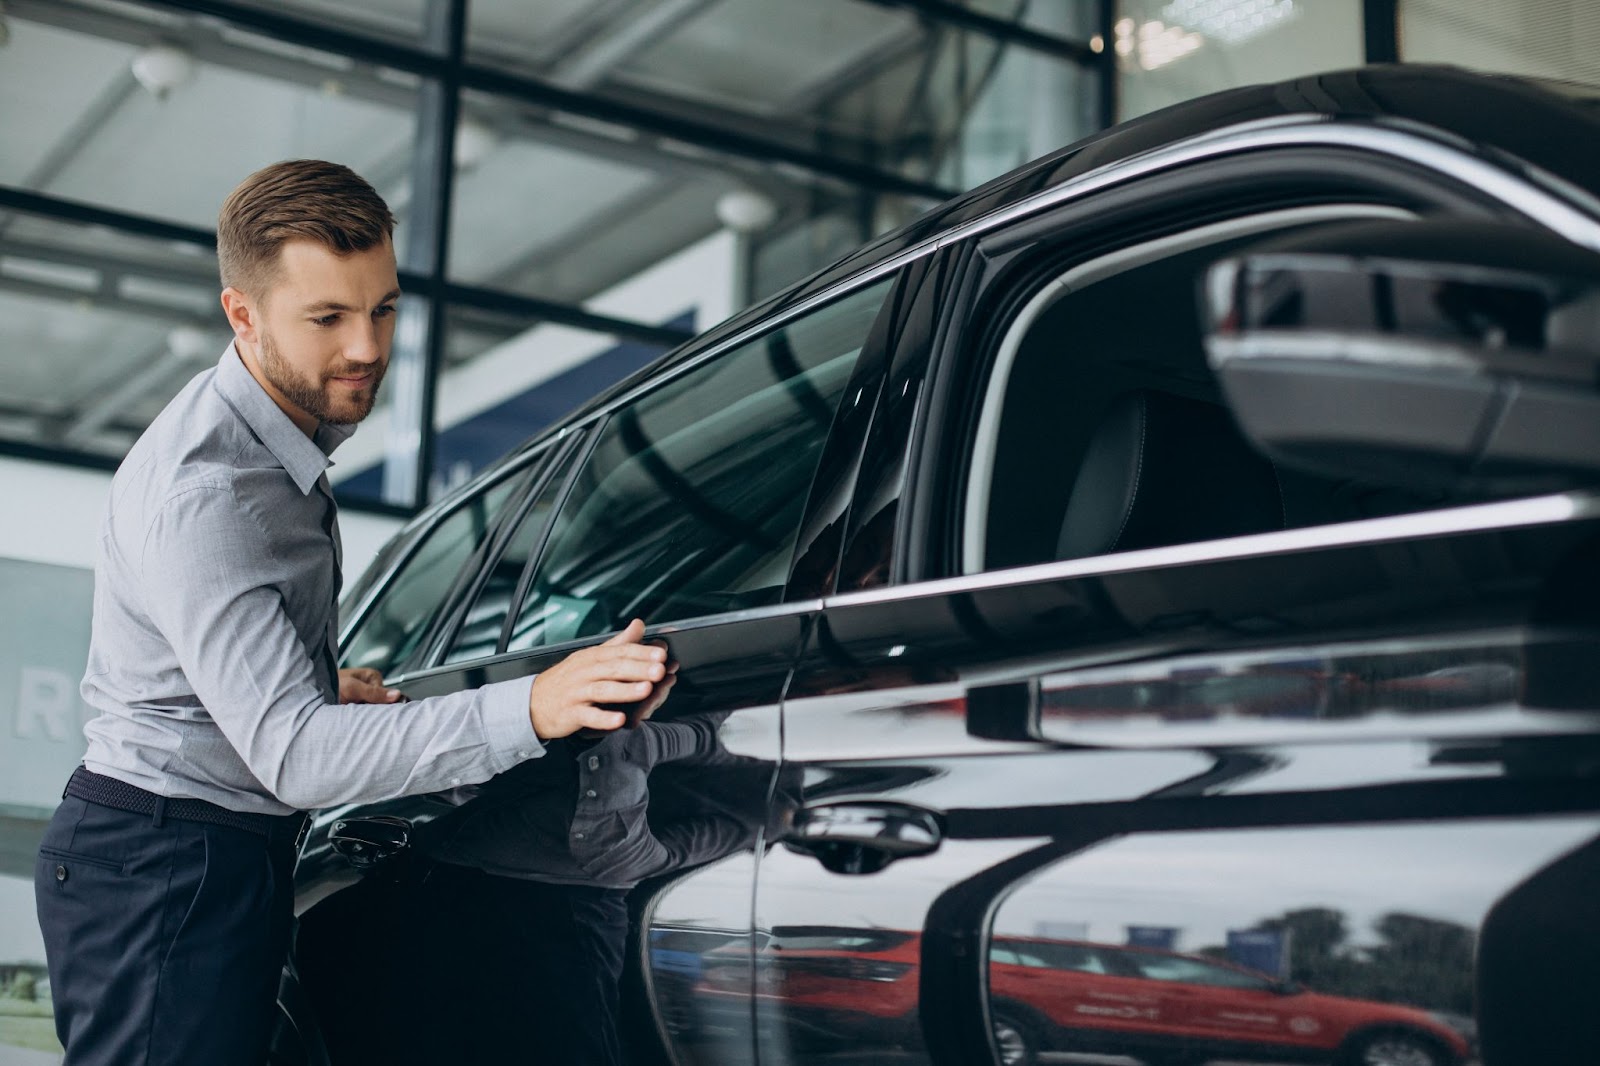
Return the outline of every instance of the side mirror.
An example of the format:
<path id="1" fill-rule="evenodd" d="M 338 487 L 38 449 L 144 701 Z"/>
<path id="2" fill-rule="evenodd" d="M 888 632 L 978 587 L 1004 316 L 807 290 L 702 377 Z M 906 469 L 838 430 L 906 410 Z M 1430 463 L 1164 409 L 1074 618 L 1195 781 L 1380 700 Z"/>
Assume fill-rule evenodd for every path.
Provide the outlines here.
<path id="1" fill-rule="evenodd" d="M 1333 225 L 1263 245 L 1213 264 L 1203 280 L 1203 322 L 1208 358 L 1241 429 L 1273 460 L 1319 473 L 1432 491 L 1484 495 L 1553 491 L 1600 482 L 1600 255 L 1547 233 L 1503 224 L 1381 221 Z"/>

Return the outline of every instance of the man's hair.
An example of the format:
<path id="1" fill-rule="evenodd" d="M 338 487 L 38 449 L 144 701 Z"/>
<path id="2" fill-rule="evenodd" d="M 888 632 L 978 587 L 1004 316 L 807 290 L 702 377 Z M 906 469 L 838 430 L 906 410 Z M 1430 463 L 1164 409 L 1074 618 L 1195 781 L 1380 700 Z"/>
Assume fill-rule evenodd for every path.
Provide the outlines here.
<path id="1" fill-rule="evenodd" d="M 391 237 L 396 222 L 386 203 L 366 180 L 344 165 L 318 160 L 293 160 L 273 164 L 251 174 L 230 193 L 220 210 L 217 245 L 221 284 L 257 296 L 265 293 L 275 279 L 282 243 L 295 239 L 312 239 L 340 256 L 371 249 Z"/>

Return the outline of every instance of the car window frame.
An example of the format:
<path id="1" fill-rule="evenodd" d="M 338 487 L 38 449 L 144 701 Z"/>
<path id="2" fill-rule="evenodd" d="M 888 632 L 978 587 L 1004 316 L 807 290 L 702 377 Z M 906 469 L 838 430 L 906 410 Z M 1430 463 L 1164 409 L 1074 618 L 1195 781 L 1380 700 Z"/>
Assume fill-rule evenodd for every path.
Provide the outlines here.
<path id="1" fill-rule="evenodd" d="M 972 566 L 974 496 L 981 496 L 985 512 L 992 498 L 993 472 L 997 460 L 999 429 L 1005 409 L 1004 399 L 1016 355 L 1042 317 L 1060 301 L 1103 280 L 1159 262 L 1168 255 L 1181 255 L 1247 236 L 1268 240 L 1292 226 L 1379 219 L 1416 222 L 1421 216 L 1406 210 L 1379 204 L 1331 203 L 1298 207 L 1266 208 L 1116 249 L 1075 263 L 1031 288 L 1029 298 L 1004 325 L 983 380 L 983 397 L 973 413 L 974 428 L 967 443 L 966 482 L 958 489 L 962 513 L 952 518 L 960 528 L 955 547 L 960 556 L 959 576 L 974 576 L 1010 567 Z M 986 550 L 986 530 L 978 530 L 977 551 Z"/>
<path id="2" fill-rule="evenodd" d="M 815 510 L 828 489 L 820 484 L 829 455 L 835 452 L 842 427 L 849 423 L 849 390 L 867 388 L 865 381 L 880 377 L 893 331 L 885 326 L 901 312 L 901 296 L 910 282 L 907 270 L 879 268 L 806 302 L 801 312 L 753 324 L 752 328 L 702 358 L 690 358 L 596 413 L 590 425 L 586 453 L 572 466 L 562 496 L 541 539 L 539 552 L 524 573 L 508 613 L 496 658 L 533 653 L 568 641 L 508 650 L 509 639 L 549 549 L 549 538 L 562 511 L 571 501 L 572 484 L 587 465 L 612 419 L 670 386 L 680 378 L 759 343 L 764 338 L 812 318 L 877 285 L 888 283 L 852 362 L 839 406 L 835 409 L 819 451 L 817 468 L 811 472 L 796 529 L 796 539 L 782 563 L 784 582 L 777 603 L 686 616 L 669 620 L 671 626 L 708 624 L 711 620 L 779 609 L 796 600 L 790 593 L 796 578 L 796 564 L 806 550 L 815 525 Z M 844 446 L 853 452 L 840 475 L 848 498 L 867 427 L 863 426 Z M 875 392 L 867 406 L 868 414 L 877 404 Z"/>
<path id="3" fill-rule="evenodd" d="M 339 638 L 339 658 L 342 662 L 352 640 L 377 607 L 393 590 L 395 582 L 408 568 L 416 555 L 446 521 L 460 509 L 510 480 L 527 475 L 531 467 L 543 460 L 558 437 L 540 439 L 516 451 L 469 483 L 432 506 L 415 520 L 413 525 L 396 532 L 393 542 L 403 542 L 380 576 L 369 585 L 362 600 L 341 627 Z M 459 591 L 462 574 L 466 573 L 485 546 L 495 541 L 505 521 L 506 513 L 520 508 L 526 487 L 510 499 L 485 533 L 484 541 L 463 564 L 412 651 L 385 676 L 396 680 L 415 671 L 414 665 L 432 645 L 436 629 L 451 607 Z"/>
<path id="4" fill-rule="evenodd" d="M 482 656 L 443 663 L 465 622 L 466 615 L 481 593 L 490 572 L 506 550 L 524 518 L 559 472 L 563 481 L 555 507 L 546 521 L 536 548 L 521 573 L 511 601 L 513 606 L 542 551 L 554 517 L 570 490 L 573 474 L 586 457 L 597 435 L 591 426 L 583 432 L 563 432 L 552 438 L 542 456 L 543 468 L 537 471 L 517 499 L 509 502 L 504 515 L 483 547 L 463 569 L 463 576 L 470 570 L 470 577 L 453 585 L 446 610 L 441 613 L 425 641 L 426 652 L 415 657 L 417 664 L 409 673 L 442 666 L 458 666 L 494 657 Z M 494 655 L 504 649 L 505 629 L 503 624 Z"/>
<path id="5" fill-rule="evenodd" d="M 993 582 L 1003 575 L 1065 563 L 1090 565 L 1115 553 L 963 575 L 959 553 L 959 527 L 964 511 L 964 485 L 952 491 L 948 470 L 964 469 L 969 460 L 976 409 L 998 341 L 1022 305 L 1053 277 L 1107 252 L 1197 228 L 1204 223 L 1195 213 L 1239 195 L 1241 177 L 1259 190 L 1315 160 L 1344 169 L 1332 172 L 1333 183 L 1353 183 L 1371 190 L 1377 204 L 1405 208 L 1407 196 L 1420 202 L 1422 213 L 1449 211 L 1548 229 L 1577 215 L 1579 209 L 1528 177 L 1420 132 L 1377 128 L 1367 131 L 1380 146 L 1359 144 L 1362 126 L 1286 126 L 1254 135 L 1284 134 L 1290 149 L 1268 158 L 1250 152 L 1248 137 L 1226 151 L 1213 150 L 1229 138 L 1218 134 L 1107 168 L 1097 180 L 1081 179 L 961 228 L 940 243 L 958 259 L 944 297 L 970 327 L 943 329 L 924 381 L 927 399 L 918 405 L 903 491 L 905 500 L 893 550 L 889 589 L 935 582 Z M 1058 248 L 1069 242 L 1064 233 L 1108 235 L 1112 225 L 1106 209 L 1120 199 L 1151 210 L 1157 200 L 1156 189 L 1183 209 L 1182 222 L 1106 242 L 1103 247 L 1031 256 L 1036 262 L 1030 284 L 1009 283 L 1009 307 L 995 309 L 1006 270 L 1016 269 L 1043 236 L 1053 234 Z M 1249 204 L 1211 217 L 1237 218 L 1287 206 L 1284 200 L 1249 198 Z M 1600 215 L 1582 214 L 1586 240 L 1562 233 L 1577 243 L 1600 247 Z M 1348 191 L 1336 196 L 1331 182 L 1322 196 L 1299 199 L 1300 204 L 1353 202 Z M 1110 176 L 1120 170 L 1134 170 L 1133 179 L 1117 183 Z M 1170 155 L 1178 165 L 1160 168 L 1153 159 Z M 1174 548 L 1204 548 L 1213 542 L 1197 540 Z M 1467 183 L 1491 170 L 1498 180 Z M 1446 154 L 1454 167 L 1430 164 Z M 965 394 L 969 405 L 964 415 L 955 413 Z M 1305 528 L 1329 531 L 1347 522 Z M 989 313 L 984 321 L 973 313 L 981 306 Z M 1441 514 L 1475 506 L 1440 508 Z M 872 595 L 884 589 L 842 595 Z"/>
<path id="6" fill-rule="evenodd" d="M 934 250 L 931 242 L 887 259 L 728 335 L 714 329 L 704 336 L 709 342 L 696 351 L 692 340 L 687 354 L 673 353 L 658 372 L 646 372 L 632 387 L 619 391 L 560 426 L 551 437 L 577 435 L 585 452 L 567 470 L 568 481 L 552 518 L 568 503 L 572 480 L 582 470 L 606 423 L 615 413 L 718 358 L 804 318 L 888 278 L 892 280 L 851 373 L 851 387 L 868 358 L 870 344 L 887 344 L 894 331 L 882 328 L 884 316 L 899 313 L 901 294 L 910 281 L 906 267 Z M 791 599 L 788 594 L 794 563 L 805 546 L 804 533 L 814 525 L 814 511 L 823 492 L 815 473 L 800 519 L 801 536 L 791 551 L 783 597 L 779 603 L 677 619 L 668 624 L 673 628 L 695 628 L 749 618 L 811 612 L 821 606 L 818 597 Z M 443 651 L 434 651 L 424 662 L 394 676 L 396 681 L 483 667 L 595 644 L 609 634 L 601 633 L 525 649 L 496 651 L 496 655 L 443 664 L 437 662 Z M 539 550 L 519 580 L 518 594 L 508 612 L 508 620 L 517 617 L 532 577 L 544 561 L 551 525 L 544 532 Z M 830 427 L 824 451 L 835 447 L 843 404 Z M 844 473 L 846 498 L 857 474 L 857 465 L 851 462 Z M 881 362 L 887 358 L 885 351 L 873 350 L 870 357 Z M 523 496 L 513 506 L 519 515 L 528 498 Z M 847 445 L 861 451 L 865 439 L 857 439 Z M 502 522 L 497 537 L 511 527 Z M 438 647 L 437 639 L 428 640 L 430 647 Z M 501 649 L 507 636 L 502 630 Z"/>

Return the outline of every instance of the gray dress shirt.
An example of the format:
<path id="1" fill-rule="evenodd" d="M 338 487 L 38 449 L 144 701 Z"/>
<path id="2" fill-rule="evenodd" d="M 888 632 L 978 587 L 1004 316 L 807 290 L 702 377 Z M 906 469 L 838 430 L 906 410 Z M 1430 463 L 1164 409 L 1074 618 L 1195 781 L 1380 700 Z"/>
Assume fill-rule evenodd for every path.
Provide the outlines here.
<path id="1" fill-rule="evenodd" d="M 348 427 L 320 426 L 314 439 L 306 436 L 259 386 L 230 344 L 217 366 L 196 376 L 139 438 L 113 479 L 110 503 L 99 543 L 90 652 L 81 694 L 98 715 L 87 724 L 86 768 L 171 798 L 200 798 L 236 811 L 273 814 L 436 791 L 486 780 L 544 751 L 533 731 L 528 706 L 531 676 L 426 700 L 391 704 L 338 704 L 335 672 L 339 551 L 334 506 L 326 476 L 330 453 L 352 432 Z"/>

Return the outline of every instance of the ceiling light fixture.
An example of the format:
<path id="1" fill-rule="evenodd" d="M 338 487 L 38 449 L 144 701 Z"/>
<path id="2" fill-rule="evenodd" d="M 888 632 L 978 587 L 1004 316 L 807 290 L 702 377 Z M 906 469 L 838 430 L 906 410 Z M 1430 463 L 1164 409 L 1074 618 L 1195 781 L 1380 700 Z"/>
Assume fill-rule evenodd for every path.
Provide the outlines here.
<path id="1" fill-rule="evenodd" d="M 725 226 L 739 233 L 748 234 L 757 232 L 770 226 L 778 217 L 778 205 L 764 193 L 749 189 L 736 189 L 723 194 L 718 198 L 715 207 L 717 217 Z"/>
<path id="2" fill-rule="evenodd" d="M 1124 60 L 1125 70 L 1136 61 L 1138 68 L 1148 71 L 1159 69 L 1194 52 L 1204 44 L 1205 39 L 1201 34 L 1155 20 L 1136 23 L 1130 19 L 1123 19 L 1115 27 L 1117 37 L 1114 47 L 1116 54 Z"/>
<path id="3" fill-rule="evenodd" d="M 1275 28 L 1299 13 L 1294 0 L 1173 0 L 1162 9 L 1162 18 L 1229 45 L 1241 44 Z"/>
<path id="4" fill-rule="evenodd" d="M 453 149 L 455 166 L 462 171 L 472 171 L 498 147 L 500 139 L 495 130 L 479 119 L 468 117 L 459 122 L 455 133 Z"/>
<path id="5" fill-rule="evenodd" d="M 189 82 L 194 77 L 195 63 L 190 53 L 180 47 L 163 44 L 147 48 L 134 57 L 131 64 L 132 73 L 141 86 L 159 100 L 165 99 L 170 92 Z"/>

